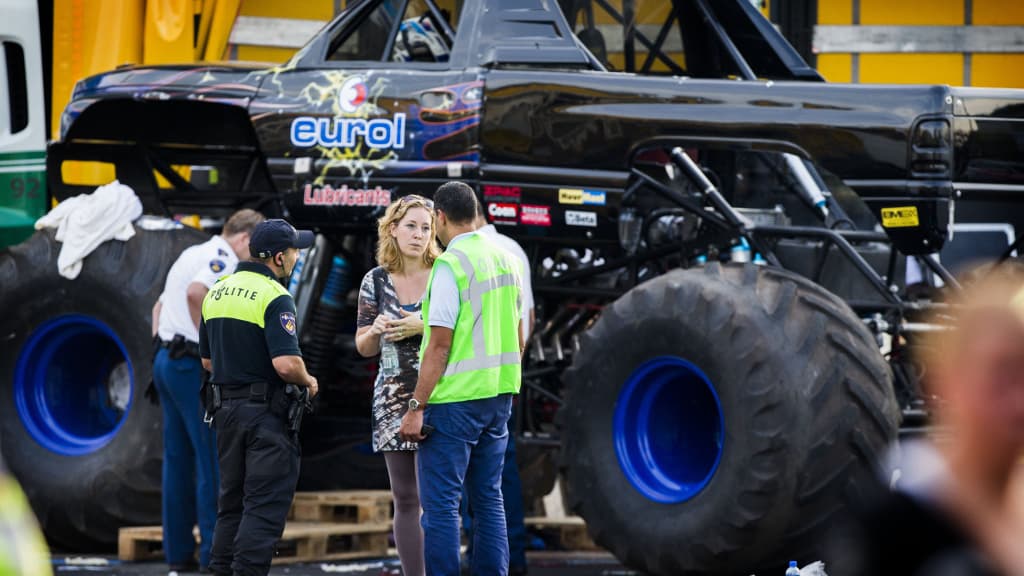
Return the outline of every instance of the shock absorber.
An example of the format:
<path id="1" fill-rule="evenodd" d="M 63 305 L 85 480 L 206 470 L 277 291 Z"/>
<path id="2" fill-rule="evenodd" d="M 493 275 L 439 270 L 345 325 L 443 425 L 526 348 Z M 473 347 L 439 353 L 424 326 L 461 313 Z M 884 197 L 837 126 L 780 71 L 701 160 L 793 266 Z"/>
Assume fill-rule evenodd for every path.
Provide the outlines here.
<path id="1" fill-rule="evenodd" d="M 348 263 L 341 255 L 335 255 L 333 259 L 326 283 L 316 306 L 315 313 L 311 316 L 310 337 L 302 348 L 308 371 L 319 379 L 326 376 L 331 367 L 333 342 L 342 318 L 345 297 L 350 285 Z"/>

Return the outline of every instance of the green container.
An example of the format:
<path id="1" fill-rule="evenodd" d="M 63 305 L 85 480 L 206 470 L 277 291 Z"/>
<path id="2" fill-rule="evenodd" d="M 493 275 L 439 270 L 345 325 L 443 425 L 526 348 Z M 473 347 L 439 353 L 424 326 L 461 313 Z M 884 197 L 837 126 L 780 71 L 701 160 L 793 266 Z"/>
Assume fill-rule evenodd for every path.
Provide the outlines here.
<path id="1" fill-rule="evenodd" d="M 45 151 L 27 151 L 23 152 L 0 153 L 0 249 L 22 242 L 34 233 L 34 222 L 46 212 L 48 199 L 46 188 L 45 165 Z"/>

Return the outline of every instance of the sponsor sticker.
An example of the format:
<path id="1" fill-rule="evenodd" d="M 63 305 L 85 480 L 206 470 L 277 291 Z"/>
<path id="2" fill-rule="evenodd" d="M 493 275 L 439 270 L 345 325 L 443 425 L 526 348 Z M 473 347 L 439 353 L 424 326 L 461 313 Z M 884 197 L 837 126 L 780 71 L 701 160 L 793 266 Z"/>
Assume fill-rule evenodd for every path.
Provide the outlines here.
<path id="1" fill-rule="evenodd" d="M 368 89 L 365 83 L 365 79 L 360 75 L 356 75 L 351 77 L 344 81 L 338 92 L 337 99 L 338 106 L 344 113 L 354 113 L 367 101 Z"/>
<path id="2" fill-rule="evenodd" d="M 519 199 L 521 196 L 521 187 L 516 186 L 483 185 L 483 193 L 485 197 L 491 198 L 493 197 L 509 199 Z"/>
<path id="3" fill-rule="evenodd" d="M 371 149 L 404 149 L 406 117 L 404 113 L 396 113 L 393 118 L 376 118 L 372 119 L 337 117 L 312 117 L 304 116 L 293 119 L 290 130 L 291 143 L 298 148 L 309 148 L 317 146 L 328 148 L 353 148 L 361 142 Z"/>
<path id="4" fill-rule="evenodd" d="M 226 268 L 225 262 L 219 259 L 214 259 L 209 262 L 209 269 L 215 273 L 218 273 L 222 271 Z"/>
<path id="5" fill-rule="evenodd" d="M 504 203 L 489 203 L 487 209 L 492 222 L 499 223 L 508 223 L 515 224 L 517 219 L 518 212 L 516 204 Z"/>
<path id="6" fill-rule="evenodd" d="M 602 206 L 606 204 L 606 192 L 602 191 L 581 189 L 559 189 L 559 203 L 563 204 L 580 205 L 597 205 Z"/>
<path id="7" fill-rule="evenodd" d="M 881 208 L 881 219 L 883 227 L 890 228 L 911 227 L 915 227 L 919 226 L 919 220 L 917 207 L 913 206 L 907 206 L 903 207 Z"/>
<path id="8" fill-rule="evenodd" d="M 296 322 L 295 315 L 290 312 L 284 312 L 280 314 L 280 318 L 281 324 L 285 331 L 291 335 L 295 335 L 296 331 Z"/>
<path id="9" fill-rule="evenodd" d="M 303 195 L 303 204 L 309 206 L 328 206 L 387 207 L 391 202 L 392 194 L 390 190 L 384 189 L 379 186 L 371 189 L 350 188 L 346 185 L 336 189 L 329 185 L 321 187 L 315 187 L 310 184 L 306 184 Z"/>
<path id="10" fill-rule="evenodd" d="M 593 212 L 567 210 L 565 213 L 566 220 L 566 224 L 570 226 L 597 227 L 597 214 Z"/>
<path id="11" fill-rule="evenodd" d="M 525 225 L 540 226 L 551 226 L 551 221 L 550 210 L 548 206 L 532 205 L 522 205 L 520 208 L 520 222 Z"/>

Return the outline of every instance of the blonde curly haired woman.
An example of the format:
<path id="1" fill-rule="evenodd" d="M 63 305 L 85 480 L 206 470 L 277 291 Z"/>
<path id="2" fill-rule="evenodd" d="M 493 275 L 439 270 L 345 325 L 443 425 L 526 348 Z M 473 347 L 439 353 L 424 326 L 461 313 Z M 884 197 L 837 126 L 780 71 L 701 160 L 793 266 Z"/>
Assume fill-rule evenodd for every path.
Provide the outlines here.
<path id="1" fill-rule="evenodd" d="M 385 454 L 395 507 L 394 524 L 395 538 L 404 576 L 424 575 L 423 533 L 419 521 L 420 509 L 415 460 L 417 443 L 403 441 L 397 434 L 415 388 L 419 367 L 418 355 L 423 331 L 420 309 L 432 266 L 440 251 L 436 242 L 432 201 L 417 195 L 408 195 L 392 203 L 378 222 L 377 266 L 366 274 L 361 285 L 358 308 L 356 343 L 359 353 L 367 358 L 380 354 L 379 370 L 374 387 L 372 417 L 374 450 Z"/>

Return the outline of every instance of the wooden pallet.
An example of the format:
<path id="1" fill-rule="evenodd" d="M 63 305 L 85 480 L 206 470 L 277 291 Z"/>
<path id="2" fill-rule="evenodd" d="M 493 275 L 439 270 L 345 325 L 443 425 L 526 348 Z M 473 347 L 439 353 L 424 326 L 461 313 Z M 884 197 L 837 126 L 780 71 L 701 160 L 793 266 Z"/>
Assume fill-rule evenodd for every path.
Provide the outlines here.
<path id="1" fill-rule="evenodd" d="M 591 551 L 601 549 L 593 541 L 588 534 L 584 520 L 580 517 L 572 516 L 563 518 L 529 517 L 524 520 L 528 529 L 557 532 L 561 546 L 567 550 Z"/>
<path id="2" fill-rule="evenodd" d="M 389 523 L 393 517 L 392 498 L 390 491 L 366 490 L 355 491 L 300 492 L 295 495 L 289 516 L 290 520 L 309 522 L 357 523 Z"/>
<path id="3" fill-rule="evenodd" d="M 273 560 L 273 564 L 279 564 L 387 556 L 388 551 L 388 538 L 391 528 L 390 522 L 353 524 L 349 523 L 323 523 L 289 522 L 286 526 Z M 122 528 L 119 532 L 118 556 L 121 561 L 132 562 L 163 559 L 162 542 L 162 527 L 158 526 Z"/>
<path id="4" fill-rule="evenodd" d="M 348 523 L 320 523 L 292 522 L 287 524 L 283 536 L 277 546 L 277 554 L 273 560 L 274 564 L 377 557 L 388 556 L 388 539 L 392 524 L 387 522 L 354 524 Z"/>

